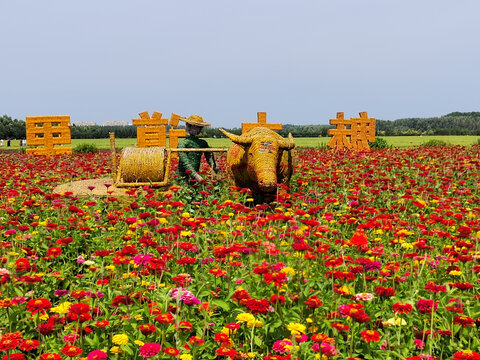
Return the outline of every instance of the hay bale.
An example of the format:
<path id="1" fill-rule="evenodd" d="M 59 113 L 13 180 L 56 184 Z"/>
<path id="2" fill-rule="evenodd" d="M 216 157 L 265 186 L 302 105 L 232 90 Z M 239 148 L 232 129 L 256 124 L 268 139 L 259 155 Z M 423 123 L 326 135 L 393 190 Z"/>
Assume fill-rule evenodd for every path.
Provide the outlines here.
<path id="1" fill-rule="evenodd" d="M 151 147 L 149 148 L 124 148 L 122 151 L 122 155 L 120 161 L 119 168 L 123 181 L 128 183 L 139 182 L 160 182 L 164 180 L 165 174 L 165 165 L 166 151 L 164 147 Z"/>

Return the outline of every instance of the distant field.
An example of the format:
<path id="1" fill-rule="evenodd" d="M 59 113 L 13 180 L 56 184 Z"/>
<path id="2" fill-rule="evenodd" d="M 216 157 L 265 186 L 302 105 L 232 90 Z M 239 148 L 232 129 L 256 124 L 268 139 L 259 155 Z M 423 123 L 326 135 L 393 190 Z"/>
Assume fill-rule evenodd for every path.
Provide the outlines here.
<path id="1" fill-rule="evenodd" d="M 433 139 L 442 140 L 452 145 L 456 145 L 469 146 L 477 143 L 480 137 L 476 136 L 394 136 L 390 137 L 383 137 L 391 147 L 408 147 L 417 146 L 427 142 Z M 295 138 L 295 142 L 298 147 L 321 147 L 326 146 L 331 137 L 317 137 L 315 138 Z M 107 149 L 110 147 L 109 139 L 72 139 L 72 147 L 84 143 L 92 143 L 96 144 L 98 148 Z M 228 147 L 231 145 L 231 141 L 225 138 L 211 138 L 206 139 L 211 147 Z M 121 148 L 131 146 L 136 146 L 136 139 L 116 139 L 116 147 Z"/>
<path id="2" fill-rule="evenodd" d="M 431 140 L 441 140 L 453 145 L 470 146 L 479 142 L 480 138 L 479 136 L 392 136 L 390 137 L 383 137 L 390 146 L 403 148 L 408 147 L 418 146 Z M 298 147 L 311 147 L 315 148 L 320 147 L 325 147 L 331 137 L 317 137 L 315 138 L 295 138 L 295 142 Z M 110 143 L 109 139 L 72 139 L 72 142 L 70 146 L 74 148 L 80 144 L 95 144 L 100 149 L 110 149 Z M 206 139 L 211 147 L 228 147 L 231 145 L 231 141 L 225 138 L 211 138 Z M 116 148 L 132 147 L 136 147 L 136 138 L 124 139 L 116 138 Z M 0 149 L 19 149 L 19 141 L 12 141 L 10 148 L 4 147 Z"/>

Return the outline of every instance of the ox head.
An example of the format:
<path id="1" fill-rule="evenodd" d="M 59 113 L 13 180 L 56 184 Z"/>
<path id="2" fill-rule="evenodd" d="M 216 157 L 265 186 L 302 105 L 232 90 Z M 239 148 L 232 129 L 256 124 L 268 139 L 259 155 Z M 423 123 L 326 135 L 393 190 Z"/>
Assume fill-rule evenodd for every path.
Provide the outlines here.
<path id="1" fill-rule="evenodd" d="M 219 130 L 234 143 L 244 148 L 247 153 L 248 168 L 253 170 L 257 187 L 263 192 L 271 192 L 275 190 L 277 186 L 277 176 L 279 157 L 283 150 L 289 151 L 295 147 L 294 139 L 290 133 L 287 140 L 283 138 L 274 132 L 268 129 L 250 132 L 240 135 L 236 135 L 221 129 Z"/>

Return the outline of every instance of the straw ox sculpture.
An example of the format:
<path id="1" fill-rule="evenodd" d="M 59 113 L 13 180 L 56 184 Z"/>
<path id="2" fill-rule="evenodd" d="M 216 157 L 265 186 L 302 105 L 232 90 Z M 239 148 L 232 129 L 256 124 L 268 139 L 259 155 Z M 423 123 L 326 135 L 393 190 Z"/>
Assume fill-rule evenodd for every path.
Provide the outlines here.
<path id="1" fill-rule="evenodd" d="M 231 174 L 236 186 L 244 188 L 248 188 L 257 193 L 274 193 L 277 189 L 277 184 L 284 184 L 288 185 L 293 171 L 292 158 L 292 150 L 295 146 L 294 140 L 291 134 L 285 139 L 275 132 L 265 127 L 256 127 L 241 135 L 232 134 L 222 129 L 219 130 L 233 142 L 228 152 L 227 159 Z"/>

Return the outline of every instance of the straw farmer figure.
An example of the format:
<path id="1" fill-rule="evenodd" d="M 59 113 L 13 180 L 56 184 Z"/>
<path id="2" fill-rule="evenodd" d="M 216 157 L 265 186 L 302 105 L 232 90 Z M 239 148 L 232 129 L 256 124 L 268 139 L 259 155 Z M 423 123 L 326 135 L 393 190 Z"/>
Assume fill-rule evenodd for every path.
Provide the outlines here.
<path id="1" fill-rule="evenodd" d="M 204 180 L 199 173 L 202 155 L 204 155 L 207 162 L 216 173 L 218 170 L 213 153 L 209 152 L 180 152 L 179 157 L 178 172 L 179 176 L 188 181 L 193 180 L 200 182 Z M 210 124 L 204 121 L 202 117 L 198 115 L 192 115 L 189 117 L 180 119 L 186 123 L 186 131 L 188 135 L 178 144 L 178 148 L 198 148 L 200 149 L 209 148 L 208 142 L 198 137 L 204 126 L 210 126 Z"/>

